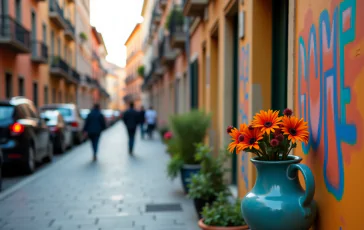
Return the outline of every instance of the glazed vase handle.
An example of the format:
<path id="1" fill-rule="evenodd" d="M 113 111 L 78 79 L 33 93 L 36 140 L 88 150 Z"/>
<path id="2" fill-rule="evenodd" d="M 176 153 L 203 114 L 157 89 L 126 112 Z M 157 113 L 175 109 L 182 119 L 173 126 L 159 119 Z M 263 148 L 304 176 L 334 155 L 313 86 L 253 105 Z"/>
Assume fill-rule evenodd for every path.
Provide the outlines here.
<path id="1" fill-rule="evenodd" d="M 314 197 L 315 189 L 315 183 L 314 178 L 312 172 L 309 167 L 303 164 L 293 164 L 288 167 L 288 176 L 291 180 L 297 177 L 297 172 L 298 170 L 302 172 L 305 181 L 306 187 L 305 195 L 300 198 L 300 203 L 301 207 L 303 210 L 305 217 L 309 217 L 311 214 L 311 210 L 310 205 Z"/>

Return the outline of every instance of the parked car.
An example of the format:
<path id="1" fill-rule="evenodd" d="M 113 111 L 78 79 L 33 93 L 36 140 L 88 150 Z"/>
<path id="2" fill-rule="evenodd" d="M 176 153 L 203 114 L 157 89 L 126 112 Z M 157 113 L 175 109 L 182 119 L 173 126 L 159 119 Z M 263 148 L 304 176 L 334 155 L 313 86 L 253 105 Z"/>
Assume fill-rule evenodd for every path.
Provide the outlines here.
<path id="1" fill-rule="evenodd" d="M 59 111 L 46 111 L 41 114 L 41 116 L 45 121 L 49 129 L 53 143 L 54 151 L 56 153 L 63 153 L 67 150 L 65 149 L 72 147 L 73 143 L 72 136 L 72 131 L 71 126 L 64 121 L 63 117 Z"/>
<path id="2" fill-rule="evenodd" d="M 4 160 L 4 164 L 13 163 L 20 163 L 23 169 L 28 173 L 33 173 L 35 169 L 36 163 L 46 159 L 47 161 L 51 161 L 53 156 L 53 147 L 48 128 L 44 121 L 40 117 L 32 101 L 29 100 L 23 97 L 16 97 L 9 100 L 3 101 L 0 102 L 0 148 L 2 149 Z"/>
<path id="3" fill-rule="evenodd" d="M 71 126 L 73 143 L 75 144 L 79 144 L 83 142 L 84 140 L 83 130 L 84 122 L 79 112 L 79 110 L 76 105 L 72 104 L 49 104 L 51 105 L 46 105 L 40 108 L 42 112 L 51 110 L 55 110 L 59 111 L 62 115 L 64 119 L 65 122 Z"/>
<path id="4" fill-rule="evenodd" d="M 1 148 L 0 151 L 0 192 L 2 189 L 2 177 L 3 163 L 3 156 Z"/>
<path id="5" fill-rule="evenodd" d="M 113 110 L 108 110 L 108 109 L 106 110 L 102 110 L 102 114 L 104 115 L 107 127 L 109 127 L 113 124 L 114 120 L 114 115 Z"/>
<path id="6" fill-rule="evenodd" d="M 81 109 L 80 112 L 80 114 L 83 120 L 84 119 L 85 120 L 90 112 L 90 109 Z"/>
<path id="7" fill-rule="evenodd" d="M 114 115 L 113 113 L 115 120 L 115 122 L 121 120 L 122 116 L 121 117 L 122 113 L 118 110 L 114 110 Z"/>

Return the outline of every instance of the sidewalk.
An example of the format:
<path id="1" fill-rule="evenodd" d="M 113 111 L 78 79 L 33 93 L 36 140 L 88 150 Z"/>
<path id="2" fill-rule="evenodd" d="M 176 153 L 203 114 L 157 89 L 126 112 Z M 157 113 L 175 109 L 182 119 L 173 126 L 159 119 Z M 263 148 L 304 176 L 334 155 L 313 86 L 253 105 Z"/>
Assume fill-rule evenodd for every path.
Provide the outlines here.
<path id="1" fill-rule="evenodd" d="M 165 151 L 165 147 L 158 140 L 142 140 L 137 136 L 134 158 L 127 154 L 127 140 L 125 128 L 120 122 L 112 127 L 102 136 L 99 157 L 97 162 L 92 162 L 91 145 L 87 143 L 74 149 L 63 159 L 44 170 L 32 176 L 31 181 L 5 197 L 0 196 L 0 230 L 41 230 L 45 229 L 58 230 L 72 230 L 76 229 L 99 230 L 193 230 L 197 229 L 197 216 L 191 200 L 187 199 L 183 193 L 180 180 L 170 181 L 165 174 L 166 164 L 169 158 Z M 182 210 L 172 211 L 170 209 L 179 209 L 179 205 Z"/>

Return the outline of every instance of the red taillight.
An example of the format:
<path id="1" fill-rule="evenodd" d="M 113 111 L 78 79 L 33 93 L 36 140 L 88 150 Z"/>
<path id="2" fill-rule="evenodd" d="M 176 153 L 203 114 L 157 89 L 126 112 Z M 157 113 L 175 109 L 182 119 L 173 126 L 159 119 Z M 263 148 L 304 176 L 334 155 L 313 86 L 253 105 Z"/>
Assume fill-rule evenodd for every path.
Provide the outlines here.
<path id="1" fill-rule="evenodd" d="M 10 159 L 18 159 L 22 157 L 22 155 L 20 154 L 9 154 L 6 156 Z"/>
<path id="2" fill-rule="evenodd" d="M 71 122 L 71 126 L 75 128 L 77 128 L 79 126 L 78 122 Z"/>
<path id="3" fill-rule="evenodd" d="M 58 132 L 59 130 L 59 128 L 55 126 L 51 126 L 53 127 L 49 127 L 50 132 Z"/>
<path id="4" fill-rule="evenodd" d="M 18 123 L 14 123 L 14 124 L 10 126 L 11 133 L 14 135 L 16 135 L 20 134 L 24 132 L 24 126 L 22 124 Z"/>

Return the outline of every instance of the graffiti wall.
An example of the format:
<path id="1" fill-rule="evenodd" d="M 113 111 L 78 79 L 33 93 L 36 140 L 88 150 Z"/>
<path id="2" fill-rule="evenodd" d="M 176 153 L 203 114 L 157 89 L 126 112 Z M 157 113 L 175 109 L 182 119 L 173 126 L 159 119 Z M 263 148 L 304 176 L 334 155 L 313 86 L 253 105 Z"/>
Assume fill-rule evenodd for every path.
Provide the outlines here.
<path id="1" fill-rule="evenodd" d="M 361 178 L 364 173 L 364 101 L 364 0 L 306 0 L 297 2 L 296 35 L 296 90 L 295 113 L 308 121 L 310 129 L 310 139 L 308 145 L 302 145 L 297 152 L 311 168 L 314 172 L 316 183 L 316 199 L 319 206 L 319 215 L 316 229 L 326 229 L 330 230 L 339 229 L 362 229 L 362 214 L 361 209 L 364 205 L 364 201 L 361 197 L 364 192 L 364 184 Z"/>
<path id="2" fill-rule="evenodd" d="M 249 95 L 250 91 L 249 80 L 250 50 L 249 43 L 240 48 L 239 57 L 239 119 L 239 123 L 249 123 L 251 119 L 248 119 L 249 115 Z M 250 157 L 249 157 L 248 153 L 243 152 L 238 155 L 240 159 L 239 169 L 239 175 L 240 179 L 239 183 L 240 194 L 246 194 L 247 191 L 249 191 L 249 161 Z"/>

